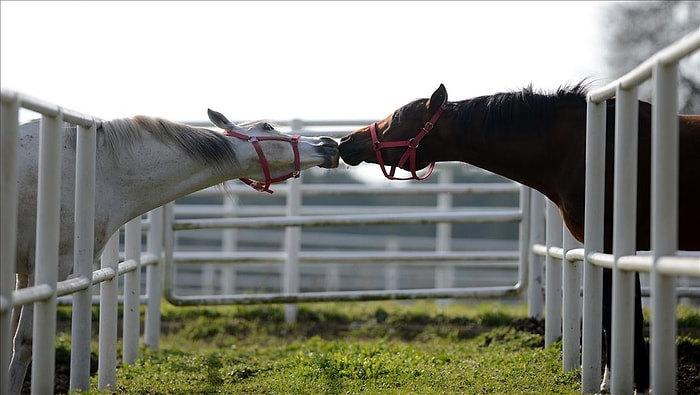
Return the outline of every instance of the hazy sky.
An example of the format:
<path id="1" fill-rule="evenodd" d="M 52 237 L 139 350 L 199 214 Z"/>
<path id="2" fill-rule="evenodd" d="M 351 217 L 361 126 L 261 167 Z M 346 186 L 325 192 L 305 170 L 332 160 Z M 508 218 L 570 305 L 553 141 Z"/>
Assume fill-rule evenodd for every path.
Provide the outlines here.
<path id="1" fill-rule="evenodd" d="M 429 96 L 440 83 L 446 84 L 451 101 L 533 85 L 546 90 L 590 76 L 604 83 L 618 76 L 605 75 L 601 40 L 597 30 L 604 2 L 417 2 L 222 2 L 104 2 L 53 2 L 1 1 L 0 77 L 3 88 L 20 91 L 80 112 L 106 119 L 144 114 L 182 121 L 205 120 L 209 106 L 236 120 L 268 119 L 275 120 L 379 119 L 412 99 Z"/>

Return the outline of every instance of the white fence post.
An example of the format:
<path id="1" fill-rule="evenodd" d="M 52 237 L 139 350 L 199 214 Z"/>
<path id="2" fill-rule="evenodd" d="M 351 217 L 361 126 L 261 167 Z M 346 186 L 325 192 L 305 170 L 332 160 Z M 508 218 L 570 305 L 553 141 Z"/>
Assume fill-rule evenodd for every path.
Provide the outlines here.
<path id="1" fill-rule="evenodd" d="M 451 223 L 438 223 L 436 226 L 436 253 L 451 251 L 452 226 Z M 435 288 L 452 288 L 454 281 L 454 267 L 450 265 L 436 266 L 435 277 Z M 446 164 L 446 166 L 442 166 L 437 173 L 438 179 L 438 184 L 451 184 L 453 181 L 453 168 L 451 164 Z M 437 195 L 437 212 L 449 212 L 452 207 L 452 195 L 448 193 L 441 193 Z M 439 300 L 438 304 L 443 306 L 448 304 L 449 300 Z"/>
<path id="2" fill-rule="evenodd" d="M 150 253 L 158 257 L 157 263 L 152 265 L 147 266 L 146 271 L 147 281 L 146 286 L 147 304 L 144 331 L 144 340 L 145 346 L 154 349 L 158 349 L 160 336 L 161 322 L 161 318 L 160 309 L 161 305 L 163 262 L 162 254 L 163 250 L 164 218 L 162 206 L 149 212 L 148 215 L 150 226 L 148 233 L 147 250 Z"/>
<path id="3" fill-rule="evenodd" d="M 542 318 L 543 314 L 545 298 L 545 270 L 543 259 L 538 255 L 533 253 L 531 246 L 535 244 L 545 244 L 545 224 L 544 219 L 545 203 L 544 196 L 536 190 L 531 191 L 530 237 L 530 244 L 528 247 L 530 266 L 528 274 L 529 278 L 528 283 L 528 316 L 536 318 Z"/>
<path id="4" fill-rule="evenodd" d="M 525 292 L 529 284 L 529 271 L 531 268 L 529 243 L 531 239 L 529 233 L 531 228 L 530 224 L 532 220 L 531 205 L 532 189 L 524 185 L 520 185 L 519 202 L 519 208 L 521 215 L 521 219 L 518 224 L 518 257 L 519 265 L 517 287 L 522 288 Z"/>
<path id="5" fill-rule="evenodd" d="M 562 315 L 562 264 L 561 260 L 553 257 L 550 250 L 551 247 L 561 246 L 562 242 L 562 232 L 563 222 L 559 214 L 558 208 L 551 200 L 546 199 L 546 244 L 547 254 L 545 259 L 546 283 L 545 316 L 545 347 L 561 339 L 562 327 L 561 319 Z"/>
<path id="6" fill-rule="evenodd" d="M 612 322 L 611 389 L 612 393 L 627 393 L 633 386 L 634 345 L 635 289 L 635 273 L 621 270 L 618 263 L 621 257 L 635 254 L 636 246 L 636 218 L 638 130 L 638 99 L 636 87 L 625 89 L 620 84 L 617 88 L 615 128 L 614 193 L 613 230 L 613 252 L 614 258 L 612 300 Z"/>
<path id="7" fill-rule="evenodd" d="M 12 295 L 15 284 L 15 280 L 18 196 L 17 180 L 18 176 L 17 161 L 19 98 L 15 95 L 9 101 L 2 100 L 1 104 L 0 129 L 0 203 L 1 207 L 0 216 L 0 261 L 0 394 L 9 393 L 9 375 L 8 370 L 13 349 L 12 344 L 13 337 L 11 320 L 12 302 Z"/>
<path id="8" fill-rule="evenodd" d="M 36 302 L 34 306 L 33 339 L 33 360 L 31 372 L 31 394 L 45 394 L 53 392 L 54 384 L 56 321 L 56 289 L 59 259 L 58 253 L 59 243 L 60 213 L 61 150 L 63 146 L 61 129 L 63 125 L 62 111 L 59 109 L 57 116 L 42 115 L 41 124 L 37 213 L 36 264 L 35 285 L 48 285 L 54 292 L 47 300 Z"/>
<path id="9" fill-rule="evenodd" d="M 587 105 L 586 160 L 585 212 L 584 229 L 585 238 L 584 243 L 583 296 L 582 363 L 582 394 L 598 392 L 599 388 L 601 367 L 602 333 L 602 306 L 603 268 L 596 266 L 589 262 L 589 255 L 594 252 L 602 252 L 604 247 L 604 203 L 605 173 L 606 103 L 593 103 L 589 98 Z"/>
<path id="10" fill-rule="evenodd" d="M 74 257 L 73 273 L 75 277 L 85 278 L 92 285 L 92 280 L 94 249 L 95 178 L 96 154 L 96 128 L 94 122 L 90 128 L 77 125 L 75 196 Z M 93 288 L 90 284 L 85 290 L 73 294 L 71 342 L 70 390 L 89 390 L 92 321 L 92 294 Z"/>
<path id="11" fill-rule="evenodd" d="M 301 227 L 285 227 L 285 249 L 287 258 L 283 278 L 283 290 L 285 294 L 298 293 L 300 289 L 300 278 L 299 255 L 301 240 Z M 291 178 L 287 182 L 289 188 L 287 196 L 287 216 L 293 216 L 301 215 L 301 192 L 300 187 L 302 174 L 299 178 Z M 296 322 L 298 305 L 294 304 L 285 304 L 285 322 Z M 303 126 L 302 121 L 298 119 L 294 119 L 291 126 L 293 132 L 297 132 L 301 130 Z"/>
<path id="12" fill-rule="evenodd" d="M 114 277 L 99 284 L 100 286 L 99 343 L 98 372 L 98 390 L 116 389 L 116 383 L 117 347 L 118 335 L 117 331 L 118 321 L 118 277 L 116 274 L 118 269 L 119 255 L 119 231 L 117 231 L 108 240 L 103 251 L 101 259 L 101 269 L 111 269 L 114 273 Z"/>
<path id="13" fill-rule="evenodd" d="M 177 278 L 176 267 L 174 259 L 174 251 L 176 247 L 175 236 L 173 229 L 174 215 L 174 202 L 170 202 L 164 206 L 164 238 L 163 269 L 164 286 L 163 293 L 166 297 L 166 298 L 175 293 L 175 283 Z"/>
<path id="14" fill-rule="evenodd" d="M 562 295 L 563 302 L 562 317 L 562 360 L 563 371 L 568 371 L 580 368 L 581 313 L 581 273 L 580 266 L 578 261 L 571 262 L 564 258 L 562 261 L 563 268 Z M 564 225 L 563 228 L 563 253 L 565 257 L 568 251 L 581 246 L 578 242 Z"/>
<path id="15" fill-rule="evenodd" d="M 139 215 L 126 224 L 125 229 L 125 260 L 135 260 L 138 266 L 124 276 L 123 334 L 123 362 L 127 364 L 131 364 L 138 358 L 138 354 L 140 330 L 140 292 L 141 288 L 140 273 L 141 269 L 140 262 L 141 236 L 141 219 Z"/>
<path id="16" fill-rule="evenodd" d="M 237 269 L 232 265 L 221 265 L 221 283 L 222 293 L 227 294 L 235 294 Z M 222 250 L 228 252 L 232 252 L 237 249 L 238 237 L 238 229 L 224 229 L 222 232 Z M 226 193 L 223 198 L 223 206 L 227 217 L 230 216 L 235 216 L 235 213 L 238 207 L 238 197 L 230 193 Z"/>
<path id="17" fill-rule="evenodd" d="M 396 262 L 390 262 L 385 265 L 384 270 L 384 290 L 394 290 L 399 289 L 399 276 L 400 278 L 399 264 Z M 385 237 L 385 250 L 388 252 L 396 252 L 400 250 L 400 241 L 398 237 L 394 236 Z"/>
<path id="18" fill-rule="evenodd" d="M 654 393 L 664 394 L 676 392 L 676 338 L 677 330 L 675 281 L 673 276 L 663 275 L 657 271 L 658 263 L 661 257 L 675 254 L 678 241 L 678 170 L 679 130 L 677 117 L 678 103 L 677 91 L 678 83 L 678 65 L 676 61 L 666 65 L 657 60 L 653 70 L 655 84 L 652 114 L 652 252 L 654 261 L 651 280 L 652 292 L 651 348 L 651 383 Z"/>

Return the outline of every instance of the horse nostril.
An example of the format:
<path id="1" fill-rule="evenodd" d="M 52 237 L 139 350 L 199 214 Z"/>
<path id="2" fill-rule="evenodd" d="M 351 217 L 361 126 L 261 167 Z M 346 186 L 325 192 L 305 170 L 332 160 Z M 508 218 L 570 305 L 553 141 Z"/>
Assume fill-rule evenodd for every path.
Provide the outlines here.
<path id="1" fill-rule="evenodd" d="M 351 135 L 348 135 L 343 137 L 340 139 L 341 144 L 342 143 L 349 141 L 352 137 Z"/>

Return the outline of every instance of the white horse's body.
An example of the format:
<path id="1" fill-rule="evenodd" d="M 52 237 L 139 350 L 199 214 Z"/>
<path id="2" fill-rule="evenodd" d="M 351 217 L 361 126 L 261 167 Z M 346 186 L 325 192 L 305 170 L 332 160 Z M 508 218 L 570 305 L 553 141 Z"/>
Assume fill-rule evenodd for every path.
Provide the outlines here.
<path id="1" fill-rule="evenodd" d="M 96 167 L 94 248 L 96 260 L 100 255 L 108 238 L 128 221 L 155 208 L 192 192 L 236 178 L 263 178 L 258 154 L 250 142 L 204 129 L 197 129 L 163 120 L 145 117 L 136 118 L 102 122 L 97 129 L 97 162 Z M 33 121 L 21 126 L 19 131 L 18 174 L 19 197 L 17 243 L 17 283 L 20 288 L 34 283 L 39 132 L 39 121 Z M 64 131 L 62 161 L 60 232 L 58 281 L 66 279 L 73 267 L 73 248 L 75 165 L 75 128 L 68 128 Z M 11 394 L 19 394 L 31 356 L 33 305 L 23 307 L 20 316 L 16 310 L 12 317 L 18 325 L 15 336 L 13 355 L 10 367 Z M 338 165 L 337 142 L 327 137 L 316 138 L 300 137 L 298 145 L 301 170 L 317 166 L 332 168 Z M 290 143 L 283 141 L 263 141 L 261 145 L 273 177 L 293 171 L 294 155 Z M 210 111 L 210 118 L 219 127 L 253 136 L 281 135 L 267 123 L 257 122 L 238 126 L 231 123 L 221 114 Z"/>

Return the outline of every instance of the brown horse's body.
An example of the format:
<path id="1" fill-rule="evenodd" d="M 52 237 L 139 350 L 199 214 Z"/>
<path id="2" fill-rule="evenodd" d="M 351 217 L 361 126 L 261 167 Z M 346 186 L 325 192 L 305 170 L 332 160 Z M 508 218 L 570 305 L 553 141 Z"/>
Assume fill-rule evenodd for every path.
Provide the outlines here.
<path id="1" fill-rule="evenodd" d="M 563 87 L 553 94 L 539 94 L 529 88 L 519 92 L 503 93 L 456 102 L 447 102 L 447 92 L 442 84 L 429 99 L 416 100 L 402 107 L 374 126 L 381 142 L 407 140 L 413 137 L 443 104 L 446 108 L 432 130 L 421 142 L 416 150 L 415 168 L 422 168 L 439 161 L 463 161 L 504 176 L 540 191 L 558 206 L 565 224 L 575 238 L 582 242 L 584 237 L 586 86 Z M 679 116 L 680 139 L 679 194 L 679 250 L 700 250 L 700 146 L 700 116 Z M 650 249 L 650 182 L 651 104 L 639 101 L 639 132 L 637 226 L 637 250 Z M 605 252 L 612 251 L 612 209 L 615 100 L 607 101 L 605 231 Z M 347 164 L 356 165 L 363 161 L 377 163 L 377 156 L 368 126 L 357 130 L 342 139 L 340 147 L 341 156 Z M 637 278 L 635 338 L 635 376 L 638 390 L 648 388 L 648 356 L 642 335 L 641 297 Z M 610 270 L 605 270 L 603 326 L 605 330 L 608 361 L 610 348 L 611 280 Z M 382 148 L 379 153 L 386 165 L 396 165 L 406 148 Z"/>

